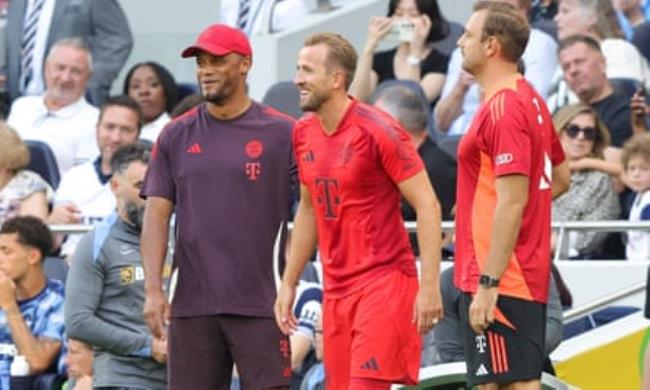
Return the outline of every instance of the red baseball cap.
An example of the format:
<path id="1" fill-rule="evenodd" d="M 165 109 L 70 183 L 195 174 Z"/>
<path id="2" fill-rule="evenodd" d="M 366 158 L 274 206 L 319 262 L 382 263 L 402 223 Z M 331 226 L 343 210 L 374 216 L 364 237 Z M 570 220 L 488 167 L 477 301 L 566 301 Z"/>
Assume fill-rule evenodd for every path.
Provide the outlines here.
<path id="1" fill-rule="evenodd" d="M 252 57 L 252 50 L 248 38 L 241 30 L 222 24 L 215 24 L 208 27 L 199 35 L 195 44 L 183 50 L 181 54 L 183 58 L 195 56 L 200 49 L 215 56 L 223 56 L 234 52 L 245 56 Z"/>

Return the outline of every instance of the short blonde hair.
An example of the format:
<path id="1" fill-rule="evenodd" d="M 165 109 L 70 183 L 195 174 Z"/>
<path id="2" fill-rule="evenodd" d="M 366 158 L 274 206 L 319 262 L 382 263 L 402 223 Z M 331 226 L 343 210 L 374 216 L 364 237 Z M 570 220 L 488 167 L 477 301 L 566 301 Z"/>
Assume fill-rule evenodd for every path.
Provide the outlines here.
<path id="1" fill-rule="evenodd" d="M 630 160 L 634 157 L 641 157 L 650 162 L 650 133 L 641 133 L 633 136 L 628 140 L 624 143 L 621 156 L 623 165 L 626 170 Z"/>
<path id="2" fill-rule="evenodd" d="M 30 158 L 29 150 L 25 144 L 20 138 L 15 130 L 6 124 L 6 122 L 0 121 L 0 168 L 8 169 L 14 172 L 24 168 L 29 164 Z"/>

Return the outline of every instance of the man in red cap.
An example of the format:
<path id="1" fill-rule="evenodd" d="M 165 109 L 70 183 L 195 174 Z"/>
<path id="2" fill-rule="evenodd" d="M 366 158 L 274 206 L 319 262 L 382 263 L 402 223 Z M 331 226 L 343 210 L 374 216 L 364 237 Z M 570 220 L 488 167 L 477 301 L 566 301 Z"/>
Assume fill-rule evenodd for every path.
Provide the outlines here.
<path id="1" fill-rule="evenodd" d="M 194 45 L 183 50 L 182 57 L 196 57 L 198 83 L 205 102 L 167 125 L 157 140 L 141 194 L 147 198 L 142 239 L 146 297 L 144 315 L 154 335 L 169 338 L 169 389 L 229 389 L 233 364 L 237 366 L 244 389 L 288 388 L 291 373 L 289 340 L 274 324 L 272 308 L 276 293 L 274 271 L 284 259 L 284 237 L 290 213 L 291 191 L 295 170 L 291 145 L 292 118 L 251 100 L 244 85 L 252 63 L 252 51 L 246 36 L 239 30 L 222 25 L 212 25 L 202 32 Z M 169 308 L 164 296 L 161 276 L 168 242 L 168 225 L 174 208 L 176 213 L 176 241 L 174 262 L 178 270 L 178 282 Z M 164 329 L 170 315 L 169 330 Z"/>

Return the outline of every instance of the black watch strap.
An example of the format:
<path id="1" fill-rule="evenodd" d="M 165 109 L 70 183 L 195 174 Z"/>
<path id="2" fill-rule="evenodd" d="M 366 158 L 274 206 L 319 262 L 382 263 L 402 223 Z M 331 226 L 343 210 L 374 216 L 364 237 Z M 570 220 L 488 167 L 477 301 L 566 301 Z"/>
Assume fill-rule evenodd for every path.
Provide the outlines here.
<path id="1" fill-rule="evenodd" d="M 485 274 L 481 274 L 479 277 L 479 285 L 485 287 L 489 288 L 498 287 L 499 285 L 499 279 L 491 277 L 491 276 Z"/>

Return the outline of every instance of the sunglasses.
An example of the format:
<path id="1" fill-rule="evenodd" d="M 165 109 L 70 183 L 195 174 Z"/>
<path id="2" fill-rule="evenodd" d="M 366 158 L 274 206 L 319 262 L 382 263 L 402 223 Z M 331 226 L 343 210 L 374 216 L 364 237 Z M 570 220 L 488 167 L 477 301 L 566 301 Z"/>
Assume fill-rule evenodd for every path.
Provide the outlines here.
<path id="1" fill-rule="evenodd" d="M 597 136 L 597 132 L 596 128 L 592 127 L 581 127 L 577 125 L 573 124 L 568 124 L 570 125 L 565 126 L 564 130 L 567 135 L 571 138 L 576 138 L 580 132 L 582 132 L 584 139 L 590 141 L 594 141 Z"/>

